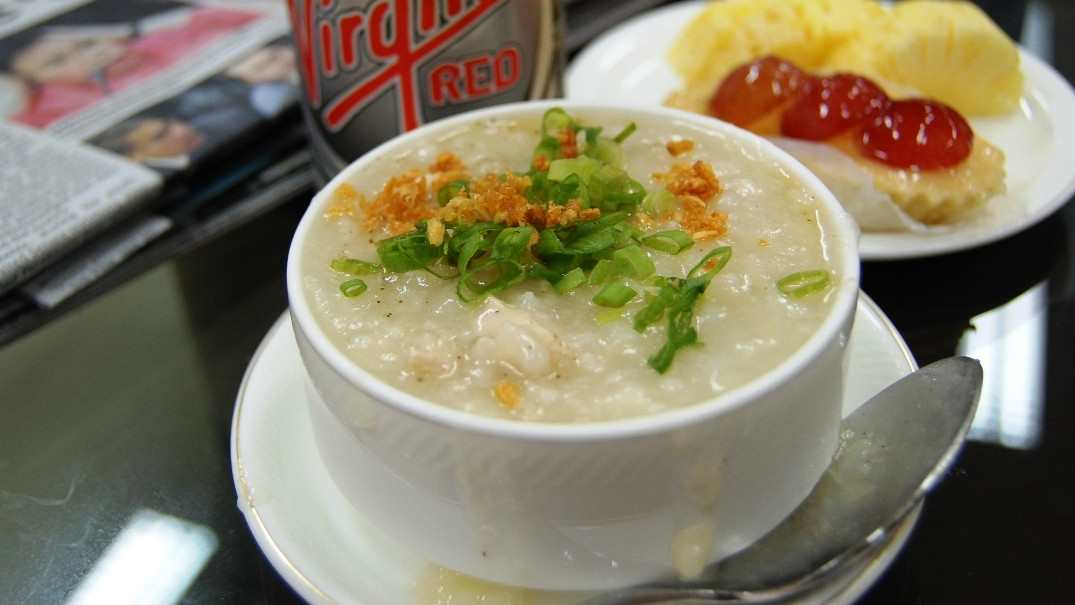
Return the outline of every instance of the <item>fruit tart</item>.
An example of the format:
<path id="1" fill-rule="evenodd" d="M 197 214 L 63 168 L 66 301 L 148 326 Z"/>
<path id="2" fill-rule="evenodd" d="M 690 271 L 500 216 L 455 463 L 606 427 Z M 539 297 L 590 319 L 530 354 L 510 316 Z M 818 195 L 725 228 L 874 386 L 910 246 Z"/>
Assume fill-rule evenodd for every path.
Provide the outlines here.
<path id="1" fill-rule="evenodd" d="M 955 109 L 936 100 L 921 98 L 893 98 L 868 77 L 850 73 L 813 74 L 782 58 L 769 55 L 738 66 L 719 85 L 703 107 L 686 106 L 772 138 L 816 172 L 856 216 L 864 230 L 883 231 L 912 226 L 905 216 L 928 226 L 956 222 L 991 197 L 1005 190 L 1004 156 L 1000 150 L 975 133 L 965 118 Z M 896 219 L 876 207 L 878 193 L 897 205 L 902 212 Z M 673 96 L 669 104 L 682 106 Z"/>
<path id="2" fill-rule="evenodd" d="M 966 1 L 909 0 L 887 5 L 871 0 L 720 0 L 709 3 L 681 32 L 669 52 L 667 61 L 685 85 L 666 101 L 667 105 L 714 115 L 770 137 L 814 171 L 828 185 L 866 232 L 904 230 L 968 221 L 974 210 L 1005 190 L 1004 154 L 974 131 L 964 117 L 1006 116 L 1018 108 L 1024 87 L 1018 47 L 977 7 Z"/>

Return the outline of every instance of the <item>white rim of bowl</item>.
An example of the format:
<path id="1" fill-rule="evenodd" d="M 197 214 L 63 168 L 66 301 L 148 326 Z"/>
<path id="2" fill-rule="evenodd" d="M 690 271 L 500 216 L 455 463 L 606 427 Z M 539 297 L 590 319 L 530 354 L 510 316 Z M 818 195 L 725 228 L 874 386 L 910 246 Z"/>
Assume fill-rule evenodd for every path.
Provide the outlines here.
<path id="1" fill-rule="evenodd" d="M 796 376 L 837 337 L 845 319 L 854 315 L 859 283 L 858 228 L 824 184 L 793 157 L 765 139 L 727 123 L 673 108 L 647 108 L 574 102 L 559 100 L 513 103 L 463 113 L 431 123 L 383 143 L 350 164 L 315 195 L 297 227 L 289 249 L 286 280 L 290 309 L 296 325 L 337 375 L 373 399 L 419 419 L 465 431 L 499 437 L 537 441 L 575 442 L 623 439 L 681 429 L 708 418 L 726 414 L 764 396 Z M 833 305 L 823 322 L 805 343 L 772 370 L 743 385 L 715 397 L 672 410 L 618 420 L 576 423 L 539 423 L 488 417 L 458 410 L 411 395 L 387 383 L 357 365 L 332 344 L 311 313 L 302 284 L 299 257 L 312 223 L 322 216 L 322 209 L 333 190 L 376 159 L 407 147 L 418 139 L 425 139 L 465 123 L 490 119 L 538 117 L 551 107 L 561 107 L 570 112 L 614 112 L 648 118 L 678 119 L 700 129 L 723 135 L 747 147 L 755 147 L 801 182 L 817 199 L 827 213 L 835 232 L 835 241 L 847 242 L 838 249 L 841 275 Z"/>

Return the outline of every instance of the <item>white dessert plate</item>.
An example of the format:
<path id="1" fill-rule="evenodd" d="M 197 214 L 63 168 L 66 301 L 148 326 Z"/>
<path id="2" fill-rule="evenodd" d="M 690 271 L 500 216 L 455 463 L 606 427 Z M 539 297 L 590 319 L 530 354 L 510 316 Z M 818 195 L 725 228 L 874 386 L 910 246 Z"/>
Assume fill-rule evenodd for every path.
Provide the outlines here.
<path id="1" fill-rule="evenodd" d="M 392 605 L 442 603 L 565 604 L 578 602 L 585 595 L 528 591 L 469 580 L 425 562 L 407 546 L 393 541 L 358 515 L 323 469 L 313 438 L 304 388 L 305 374 L 294 338 L 289 315 L 285 313 L 271 328 L 251 360 L 238 394 L 232 422 L 231 461 L 239 505 L 255 538 L 272 565 L 300 596 L 312 603 L 353 603 L 367 605 Z M 886 386 L 917 367 L 903 340 L 877 306 L 862 294 L 849 344 L 850 362 L 844 405 L 845 415 Z M 814 602 L 851 603 L 884 572 L 908 538 L 919 512 L 914 510 L 875 557 L 837 579 Z"/>
<path id="2" fill-rule="evenodd" d="M 1002 149 L 1006 157 L 1006 193 L 991 199 L 975 217 L 957 225 L 931 228 L 922 232 L 864 233 L 859 243 L 862 260 L 895 260 L 939 255 L 991 243 L 1023 230 L 1043 220 L 1066 203 L 1075 190 L 1075 171 L 1070 168 L 1070 158 L 1075 157 L 1075 93 L 1069 83 L 1046 63 L 1022 49 L 1021 58 L 1026 85 L 1018 111 L 1004 117 L 971 120 L 974 130 Z M 687 2 L 645 13 L 608 31 L 592 43 L 570 64 L 566 78 L 566 97 L 571 100 L 626 105 L 657 106 L 682 83 L 665 59 L 668 50 L 685 25 L 705 6 L 705 2 Z"/>

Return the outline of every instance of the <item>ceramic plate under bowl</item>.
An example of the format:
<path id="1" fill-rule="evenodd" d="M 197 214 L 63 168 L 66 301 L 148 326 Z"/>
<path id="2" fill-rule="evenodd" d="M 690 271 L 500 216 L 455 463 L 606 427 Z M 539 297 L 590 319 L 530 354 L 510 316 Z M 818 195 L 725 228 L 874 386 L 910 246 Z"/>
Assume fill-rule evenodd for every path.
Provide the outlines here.
<path id="1" fill-rule="evenodd" d="M 1070 167 L 1070 158 L 1075 157 L 1075 93 L 1066 80 L 1045 63 L 1021 49 L 1022 68 L 1025 76 L 1025 92 L 1018 111 L 1004 117 L 971 120 L 974 130 L 1005 151 L 1007 192 L 990 200 L 976 217 L 958 225 L 932 228 L 922 233 L 864 233 L 859 241 L 862 260 L 892 260 L 939 255 L 989 243 L 1019 232 L 1046 218 L 1065 203 L 1075 190 L 1075 172 Z M 704 2 L 689 2 L 646 13 L 610 30 L 586 48 L 570 65 L 565 83 L 568 100 L 625 105 L 658 105 L 682 83 L 663 57 L 683 28 L 705 6 Z"/>
<path id="2" fill-rule="evenodd" d="M 430 594 L 442 588 L 455 592 L 453 603 L 481 602 L 482 594 L 501 597 L 497 602 L 516 603 L 519 598 L 532 605 L 570 604 L 586 595 L 527 591 L 461 580 L 425 562 L 406 546 L 393 541 L 359 516 L 323 469 L 313 438 L 304 388 L 305 374 L 286 312 L 269 331 L 250 363 L 237 397 L 232 426 L 231 456 L 238 503 L 257 542 L 277 571 L 302 597 L 313 603 L 353 603 L 367 605 L 425 605 Z M 871 300 L 861 294 L 849 345 L 849 370 L 843 412 L 845 416 L 883 388 L 916 368 L 913 358 L 893 326 Z M 877 555 L 834 581 L 814 602 L 850 603 L 868 588 L 889 565 L 907 539 L 919 512 L 916 508 Z M 450 580 L 445 588 L 440 585 L 445 576 Z M 449 602 L 442 591 L 439 602 Z"/>

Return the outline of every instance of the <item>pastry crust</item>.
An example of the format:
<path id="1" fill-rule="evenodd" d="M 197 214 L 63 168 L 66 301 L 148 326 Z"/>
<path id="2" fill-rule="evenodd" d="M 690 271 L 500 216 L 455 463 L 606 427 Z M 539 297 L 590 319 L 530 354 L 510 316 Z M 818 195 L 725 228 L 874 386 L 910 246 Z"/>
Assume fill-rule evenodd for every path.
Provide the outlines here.
<path id="1" fill-rule="evenodd" d="M 875 187 L 888 195 L 902 209 L 913 218 L 927 225 L 949 224 L 961 220 L 987 200 L 1005 191 L 1004 153 L 981 136 L 976 135 L 970 155 L 961 163 L 950 168 L 925 171 L 894 168 L 863 157 L 857 151 L 849 134 L 827 142 L 848 155 L 859 165 L 873 176 Z"/>

